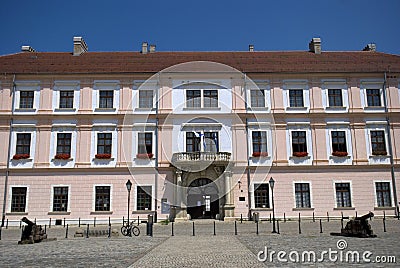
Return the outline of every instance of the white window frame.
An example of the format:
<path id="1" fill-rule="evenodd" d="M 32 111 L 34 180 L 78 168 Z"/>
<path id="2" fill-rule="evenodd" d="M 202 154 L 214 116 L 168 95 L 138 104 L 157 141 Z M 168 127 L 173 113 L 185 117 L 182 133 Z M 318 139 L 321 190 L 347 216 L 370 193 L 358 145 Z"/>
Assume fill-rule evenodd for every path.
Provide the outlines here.
<path id="1" fill-rule="evenodd" d="M 15 94 L 14 109 L 15 113 L 20 114 L 18 113 L 29 114 L 36 114 L 39 109 L 40 105 L 40 81 L 16 81 L 15 83 L 16 85 L 16 89 L 14 93 Z M 20 108 L 20 92 L 23 91 L 34 91 L 34 93 L 33 108 L 30 109 Z"/>
<path id="2" fill-rule="evenodd" d="M 251 209 L 254 210 L 271 210 L 272 212 L 272 194 L 270 185 L 268 181 L 263 181 L 259 182 L 255 181 L 252 181 L 250 185 L 251 199 Z M 255 184 L 259 185 L 260 184 L 266 184 L 268 185 L 269 197 L 268 195 L 269 201 L 269 203 L 270 207 L 260 208 L 256 208 L 255 205 Z"/>
<path id="3" fill-rule="evenodd" d="M 311 181 L 301 180 L 296 180 L 292 182 L 293 192 L 293 200 L 294 204 L 293 208 L 297 210 L 307 210 L 314 209 L 313 202 L 312 187 L 312 183 Z M 295 185 L 298 183 L 309 184 L 310 203 L 310 207 L 297 207 L 296 204 L 296 190 Z"/>
<path id="4" fill-rule="evenodd" d="M 94 123 L 93 126 L 91 138 L 91 165 L 93 166 L 106 167 L 113 167 L 116 165 L 118 150 L 118 138 L 117 125 L 112 123 Z M 112 133 L 112 148 L 111 159 L 95 159 L 95 155 L 97 154 L 97 139 L 98 133 Z M 109 162 L 106 165 L 105 162 Z"/>
<path id="5" fill-rule="evenodd" d="M 388 208 L 394 208 L 395 206 L 394 198 L 393 193 L 392 182 L 389 180 L 381 180 L 377 179 L 379 180 L 373 180 L 374 194 L 374 200 L 375 208 L 379 209 Z M 389 183 L 390 191 L 391 207 L 378 207 L 377 193 L 376 184 L 377 183 Z"/>
<path id="6" fill-rule="evenodd" d="M 340 113 L 347 112 L 349 108 L 349 100 L 348 87 L 346 83 L 346 80 L 342 79 L 334 80 L 329 79 L 325 80 L 322 80 L 322 101 L 325 111 L 331 113 Z M 340 89 L 342 94 L 342 102 L 343 106 L 342 107 L 332 106 L 329 105 L 329 89 Z"/>
<path id="7" fill-rule="evenodd" d="M 95 113 L 115 113 L 119 110 L 120 98 L 120 82 L 116 80 L 96 80 L 98 81 L 94 81 L 94 84 L 92 94 L 92 108 Z M 114 94 L 113 95 L 113 108 L 101 108 L 99 107 L 100 99 L 100 91 L 102 91 L 103 90 L 112 90 Z"/>
<path id="8" fill-rule="evenodd" d="M 54 123 L 52 127 L 51 133 L 50 144 L 50 152 L 49 157 L 50 167 L 58 167 L 63 168 L 68 167 L 73 168 L 76 160 L 77 138 L 77 133 L 76 124 L 73 122 L 69 123 L 59 123 L 61 124 Z M 57 150 L 57 134 L 59 133 L 71 133 L 71 150 L 70 159 L 66 160 L 58 160 L 54 158 L 56 154 Z M 66 165 L 55 165 L 56 160 L 57 161 L 67 161 Z"/>
<path id="9" fill-rule="evenodd" d="M 333 122 L 327 122 L 326 134 L 327 158 L 328 159 L 333 160 L 328 162 L 333 165 L 338 164 L 338 165 L 347 164 L 351 164 L 352 162 L 353 157 L 352 146 L 352 140 L 351 131 L 349 126 L 349 122 L 345 122 L 343 121 L 339 122 L 335 122 L 331 121 Z M 332 155 L 333 151 L 332 150 L 332 131 L 344 131 L 345 133 L 346 143 L 346 147 L 348 155 L 345 157 L 337 157 Z"/>
<path id="10" fill-rule="evenodd" d="M 356 207 L 355 204 L 353 194 L 353 188 L 352 181 L 346 180 L 333 180 L 333 194 L 335 207 L 333 208 L 340 209 L 353 209 Z M 349 207 L 339 207 L 337 206 L 336 193 L 336 183 L 349 183 L 350 189 L 351 206 Z"/>
<path id="11" fill-rule="evenodd" d="M 266 133 L 267 150 L 268 156 L 264 157 L 261 157 L 267 160 L 272 161 L 273 155 L 273 138 L 271 124 L 267 123 L 255 122 L 248 122 L 248 132 L 249 156 L 247 156 L 253 160 L 261 159 L 258 157 L 253 157 L 253 149 L 252 132 L 255 131 L 265 131 Z"/>
<path id="12" fill-rule="evenodd" d="M 8 206 L 8 213 L 15 213 L 28 214 L 29 212 L 29 200 L 30 186 L 28 185 L 10 185 L 9 188 Z M 23 187 L 27 188 L 26 191 L 26 198 L 25 211 L 23 212 L 11 212 L 12 202 L 12 188 L 17 188 L 19 187 Z"/>
<path id="13" fill-rule="evenodd" d="M 35 125 L 36 123 L 31 122 L 33 123 L 31 124 L 14 124 L 12 128 L 11 147 L 11 152 L 9 161 L 11 161 L 11 169 L 13 166 L 16 167 L 30 168 L 34 166 L 33 165 L 35 159 L 36 147 L 36 141 L 37 133 Z M 13 156 L 16 154 L 17 134 L 18 133 L 30 133 L 31 135 L 30 153 L 30 157 L 28 159 L 22 160 L 13 160 Z"/>
<path id="14" fill-rule="evenodd" d="M 292 143 L 292 132 L 295 131 L 304 131 L 306 132 L 306 136 L 307 148 L 308 156 L 304 157 L 305 160 L 303 164 L 310 165 L 312 164 L 313 156 L 313 150 L 312 137 L 311 128 L 309 122 L 288 122 L 287 129 L 286 134 L 287 132 L 286 146 L 287 144 L 287 154 L 289 162 L 292 161 L 299 158 L 293 156 Z"/>
<path id="15" fill-rule="evenodd" d="M 80 102 L 80 82 L 78 81 L 55 81 L 54 83 L 52 108 L 55 113 L 76 113 L 79 108 Z M 60 97 L 61 91 L 73 91 L 74 93 L 73 108 L 61 108 L 59 107 L 60 101 Z"/>
<path id="16" fill-rule="evenodd" d="M 367 121 L 366 123 L 365 132 L 366 146 L 367 152 L 367 156 L 369 159 L 369 163 L 372 164 L 377 164 L 376 160 L 381 159 L 380 164 L 390 164 L 390 160 L 388 140 L 388 134 L 386 126 L 387 122 L 385 121 Z M 384 131 L 385 143 L 385 147 L 387 154 L 382 156 L 378 155 L 373 155 L 372 152 L 371 135 L 371 131 Z"/>
<path id="17" fill-rule="evenodd" d="M 155 204 L 154 200 L 155 192 L 155 188 L 153 184 L 136 184 L 134 187 L 134 211 L 155 211 Z M 151 210 L 138 210 L 137 207 L 138 203 L 137 205 L 138 189 L 138 187 L 145 187 L 147 186 L 151 186 Z"/>
<path id="18" fill-rule="evenodd" d="M 361 104 L 364 109 L 364 111 L 373 112 L 384 112 L 385 110 L 385 104 L 383 96 L 383 85 L 384 81 L 381 79 L 366 79 L 360 81 Z M 381 106 L 368 106 L 367 95 L 367 89 L 379 89 L 380 91 L 380 96 Z"/>
<path id="19" fill-rule="evenodd" d="M 221 109 L 220 104 L 220 95 L 219 88 L 209 88 L 203 87 L 201 88 L 185 88 L 184 91 L 184 100 L 185 102 L 184 109 L 189 110 L 219 110 Z M 204 107 L 204 91 L 206 90 L 216 90 L 217 92 L 217 107 Z M 199 90 L 200 92 L 200 107 L 188 107 L 187 104 L 187 91 L 190 90 Z M 208 84 L 203 84 L 206 85 Z"/>
<path id="20" fill-rule="evenodd" d="M 67 214 L 71 212 L 70 204 L 71 196 L 71 185 L 65 184 L 53 184 L 55 185 L 51 185 L 51 190 L 50 203 L 50 207 L 49 212 L 52 213 L 63 214 Z M 68 196 L 67 211 L 53 211 L 54 199 L 54 188 L 57 187 L 68 187 Z"/>
<path id="21" fill-rule="evenodd" d="M 247 108 L 255 112 L 259 111 L 266 112 L 270 111 L 271 107 L 271 90 L 270 86 L 269 81 L 267 81 L 255 80 L 254 83 L 249 83 L 249 85 L 246 85 L 247 97 Z M 264 91 L 264 98 L 265 106 L 263 107 L 252 107 L 251 102 L 251 91 L 254 90 L 259 90 Z"/>
<path id="22" fill-rule="evenodd" d="M 286 112 L 291 113 L 308 113 L 310 108 L 310 90 L 308 85 L 308 81 L 304 80 L 284 80 L 283 83 L 283 98 L 284 98 L 283 102 Z M 291 90 L 303 90 L 303 102 L 304 106 L 302 107 L 290 107 L 290 98 L 289 91 Z"/>
<path id="23" fill-rule="evenodd" d="M 101 214 L 102 213 L 112 213 L 113 211 L 113 184 L 95 184 L 93 185 L 92 200 L 92 213 L 96 214 L 97 213 Z M 96 186 L 109 186 L 110 188 L 110 207 L 109 211 L 97 211 L 95 210 L 96 196 Z"/>

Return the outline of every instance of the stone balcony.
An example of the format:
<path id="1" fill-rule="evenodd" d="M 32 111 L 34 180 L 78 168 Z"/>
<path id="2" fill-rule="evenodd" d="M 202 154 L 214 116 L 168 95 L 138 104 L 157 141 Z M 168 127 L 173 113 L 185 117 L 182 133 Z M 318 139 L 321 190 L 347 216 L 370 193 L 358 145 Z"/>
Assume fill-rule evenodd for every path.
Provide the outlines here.
<path id="1" fill-rule="evenodd" d="M 181 152 L 179 153 L 174 153 L 172 159 L 172 163 L 173 165 L 178 164 L 199 164 L 207 162 L 208 163 L 228 164 L 231 158 L 231 153 L 227 152 Z"/>

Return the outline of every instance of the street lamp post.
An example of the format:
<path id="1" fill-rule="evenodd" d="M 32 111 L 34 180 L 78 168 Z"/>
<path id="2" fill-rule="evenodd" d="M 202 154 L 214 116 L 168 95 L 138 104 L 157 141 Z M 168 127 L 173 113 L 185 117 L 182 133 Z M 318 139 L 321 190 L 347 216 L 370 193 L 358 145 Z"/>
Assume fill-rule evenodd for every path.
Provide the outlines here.
<path id="1" fill-rule="evenodd" d="M 129 226 L 130 222 L 129 220 L 130 210 L 130 193 L 132 185 L 131 181 L 128 179 L 127 183 L 126 181 L 126 186 L 128 193 L 128 216 L 127 218 L 128 222 L 127 226 Z"/>
<path id="2" fill-rule="evenodd" d="M 270 189 L 271 187 L 272 198 L 272 202 L 273 218 L 273 229 L 272 233 L 277 233 L 276 229 L 275 220 L 275 214 L 274 197 L 274 186 L 275 182 L 273 178 L 271 177 L 269 181 Z"/>

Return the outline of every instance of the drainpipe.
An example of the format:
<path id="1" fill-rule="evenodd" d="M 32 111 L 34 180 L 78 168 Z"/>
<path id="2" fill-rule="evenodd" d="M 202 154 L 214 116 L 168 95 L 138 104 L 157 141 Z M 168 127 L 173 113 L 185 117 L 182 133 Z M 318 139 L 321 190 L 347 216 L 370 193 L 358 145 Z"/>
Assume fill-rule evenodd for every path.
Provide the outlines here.
<path id="1" fill-rule="evenodd" d="M 390 125 L 390 118 L 388 112 L 388 101 L 386 93 L 386 89 L 387 77 L 386 72 L 384 73 L 383 94 L 384 102 L 386 118 L 387 125 L 386 126 L 387 131 L 388 135 L 388 151 L 390 159 L 390 164 L 391 174 L 392 184 L 393 194 L 395 206 L 395 215 L 397 216 L 399 213 L 399 208 L 397 196 L 396 185 L 394 162 L 392 144 L 391 132 L 389 131 L 391 130 Z"/>
<path id="2" fill-rule="evenodd" d="M 252 208 L 251 201 L 250 183 L 251 179 L 250 172 L 250 168 L 249 151 L 250 153 L 249 146 L 249 136 L 248 123 L 248 119 L 246 116 L 246 127 L 245 125 L 246 133 L 246 149 L 247 165 L 246 169 L 247 177 L 247 182 L 248 202 L 248 219 L 250 219 L 252 218 L 251 211 L 251 206 Z M 246 74 L 245 73 L 244 80 L 244 94 L 245 100 L 246 112 L 248 111 L 247 92 L 246 84 L 247 78 Z"/>
<path id="3" fill-rule="evenodd" d="M 15 91 L 16 87 L 15 80 L 16 75 L 14 73 L 12 84 L 12 92 L 11 90 L 12 97 L 12 101 L 11 116 L 9 126 L 9 132 L 8 147 L 7 162 L 6 169 L 6 173 L 4 187 L 4 195 L 2 213 L 2 219 L 1 226 L 4 227 L 5 218 L 6 214 L 6 207 L 8 182 L 10 167 L 11 147 L 12 130 L 13 122 L 14 109 L 15 103 L 14 105 L 15 97 Z"/>
<path id="4" fill-rule="evenodd" d="M 155 138 L 155 179 L 155 198 L 154 196 L 155 204 L 155 222 L 157 222 L 157 210 L 158 204 L 157 200 L 158 196 L 158 173 L 159 175 L 158 168 L 158 159 L 159 155 L 158 144 L 158 131 L 159 121 L 158 117 L 159 105 L 159 86 L 161 86 L 160 81 L 160 76 L 158 73 L 158 83 L 157 83 L 155 95 L 156 95 L 156 119 Z"/>

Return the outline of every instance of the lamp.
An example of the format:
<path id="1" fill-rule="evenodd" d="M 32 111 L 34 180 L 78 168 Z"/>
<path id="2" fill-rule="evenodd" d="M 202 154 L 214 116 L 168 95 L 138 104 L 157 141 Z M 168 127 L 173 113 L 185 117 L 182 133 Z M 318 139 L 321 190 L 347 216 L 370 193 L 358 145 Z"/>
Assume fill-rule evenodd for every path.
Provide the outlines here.
<path id="1" fill-rule="evenodd" d="M 273 218 L 273 229 L 272 233 L 277 233 L 276 230 L 275 219 L 275 215 L 274 198 L 274 186 L 275 182 L 273 178 L 271 177 L 269 181 L 269 185 L 271 189 L 272 195 L 272 202 Z"/>

